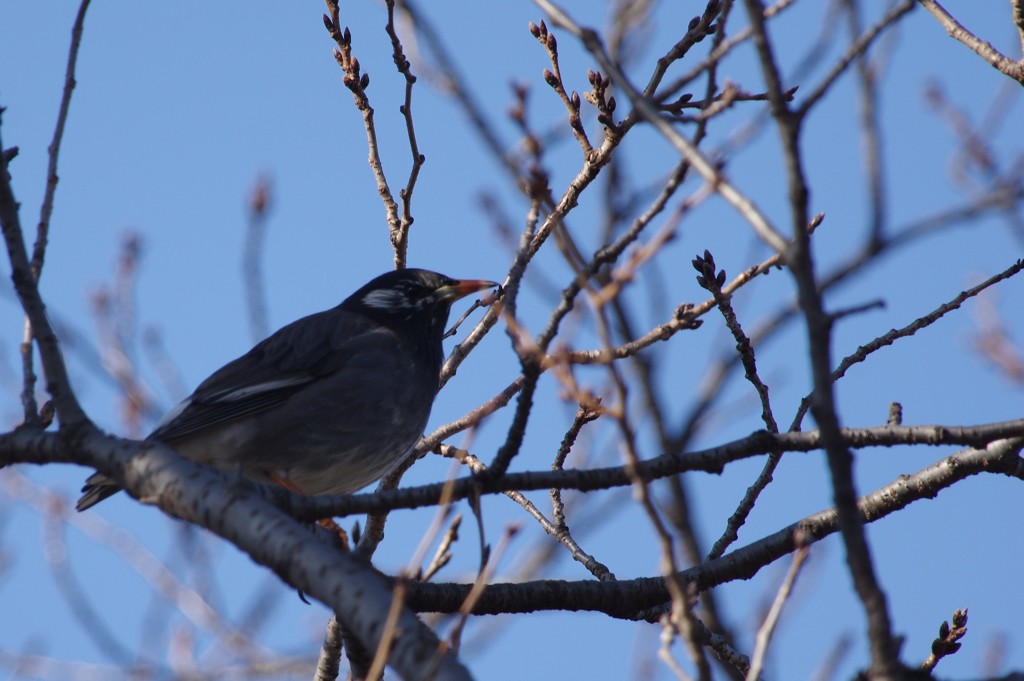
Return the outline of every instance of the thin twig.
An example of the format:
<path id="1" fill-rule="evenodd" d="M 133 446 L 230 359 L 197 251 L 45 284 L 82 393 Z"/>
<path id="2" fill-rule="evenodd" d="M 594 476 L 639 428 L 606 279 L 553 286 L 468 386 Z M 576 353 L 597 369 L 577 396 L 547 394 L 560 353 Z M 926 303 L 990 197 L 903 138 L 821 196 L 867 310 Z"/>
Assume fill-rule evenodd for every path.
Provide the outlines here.
<path id="1" fill-rule="evenodd" d="M 787 250 L 787 241 L 748 197 L 742 193 L 723 177 L 715 165 L 689 141 L 675 130 L 670 123 L 664 120 L 653 103 L 638 91 L 607 55 L 597 33 L 576 23 L 565 11 L 550 0 L 534 0 L 536 4 L 547 12 L 554 23 L 564 28 L 578 38 L 598 62 L 600 66 L 626 94 L 641 117 L 661 133 L 705 180 L 731 205 L 747 220 L 757 235 L 777 252 L 782 253 Z"/>
<path id="2" fill-rule="evenodd" d="M 490 580 L 506 550 L 520 529 L 518 523 L 507 526 L 495 549 L 486 564 L 482 565 L 474 582 L 459 609 L 459 617 L 447 639 L 439 649 L 438 653 L 446 652 L 449 648 L 458 651 L 460 647 L 461 636 L 469 617 L 473 613 L 476 603 Z"/>
<path id="3" fill-rule="evenodd" d="M 853 365 L 865 361 L 869 355 L 900 340 L 911 336 L 934 323 L 950 312 L 960 308 L 964 302 L 976 296 L 988 288 L 1017 274 L 1024 269 L 1024 260 L 1018 260 L 1007 269 L 991 277 L 978 285 L 960 293 L 948 302 L 942 304 L 932 311 L 899 329 L 894 329 L 857 348 L 857 350 L 844 358 L 832 373 L 832 382 L 838 382 Z M 804 397 L 790 428 L 797 429 L 812 404 L 813 393 Z"/>
<path id="4" fill-rule="evenodd" d="M 32 276 L 38 281 L 43 267 L 56 191 L 59 180 L 57 172 L 59 154 L 69 111 L 72 93 L 77 83 L 75 75 L 78 55 L 83 33 L 85 16 L 91 0 L 81 1 L 72 30 L 64 83 L 55 129 L 48 151 L 47 179 L 31 261 Z M 35 393 L 36 376 L 34 368 L 32 347 L 33 329 L 30 320 L 26 315 L 20 349 L 22 363 L 23 385 L 21 396 L 25 423 L 38 424 L 39 419 Z M 3 150 L 4 158 L 0 170 L 5 175 L 4 182 L 8 181 L 7 166 L 17 153 L 16 149 L 10 154 Z"/>
<path id="5" fill-rule="evenodd" d="M 419 577 L 419 581 L 425 582 L 428 581 L 450 562 L 452 557 L 451 548 L 458 539 L 458 532 L 462 518 L 461 514 L 457 514 L 452 520 L 436 550 L 431 562 Z"/>
<path id="6" fill-rule="evenodd" d="M 756 642 L 749 669 L 746 675 L 746 681 L 756 681 L 759 677 L 763 667 L 768 646 L 779 620 L 783 606 L 789 597 L 797 577 L 809 553 L 808 546 L 800 544 L 799 536 L 796 540 L 799 547 L 795 552 L 786 576 L 778 591 L 770 609 L 756 636 Z"/>
<path id="7" fill-rule="evenodd" d="M 400 269 L 406 267 L 409 232 L 414 221 L 411 209 L 412 198 L 420 170 L 426 159 L 419 149 L 412 112 L 412 100 L 413 86 L 416 82 L 416 76 L 412 74 L 410 62 L 406 59 L 403 47 L 396 30 L 394 20 L 395 0 L 386 0 L 388 18 L 386 30 L 392 44 L 394 62 L 399 72 L 403 75 L 405 82 L 405 98 L 400 110 L 405 122 L 411 158 L 410 174 L 405 186 L 399 193 L 402 204 L 402 217 L 397 233 L 392 229 L 391 237 L 395 256 L 395 268 Z"/>
<path id="8" fill-rule="evenodd" d="M 806 228 L 809 216 L 809 192 L 800 141 L 803 117 L 791 109 L 786 101 L 775 48 L 767 32 L 761 0 L 745 0 L 761 71 L 770 95 L 770 111 L 776 124 L 785 161 L 790 211 L 794 237 L 787 252 L 787 263 L 797 285 L 799 307 L 806 321 L 810 366 L 815 398 L 812 410 L 821 431 L 829 469 L 835 505 L 849 572 L 862 603 L 868 625 L 868 636 L 871 653 L 871 672 L 880 679 L 895 679 L 899 673 L 899 664 L 886 597 L 880 586 L 857 506 L 857 492 L 854 480 L 852 454 L 842 441 L 831 373 L 832 321 L 825 312 L 821 293 L 814 269 L 809 232 Z"/>
<path id="9" fill-rule="evenodd" d="M 673 96 L 687 85 L 698 78 L 701 74 L 714 68 L 737 46 L 749 40 L 753 34 L 752 30 L 748 27 L 741 30 L 733 36 L 718 42 L 707 57 L 685 74 L 664 87 L 657 95 L 656 100 L 661 103 Z M 775 4 L 765 9 L 763 18 L 770 19 L 794 4 L 795 0 L 778 0 Z M 654 94 L 645 90 L 645 95 L 651 96 Z M 723 33 L 716 33 L 716 37 L 725 34 Z"/>
<path id="10" fill-rule="evenodd" d="M 383 168 L 374 120 L 374 110 L 370 104 L 366 91 L 370 82 L 369 75 L 362 73 L 359 61 L 352 53 L 352 38 L 348 28 L 340 29 L 340 12 L 337 0 L 326 0 L 330 15 L 323 15 L 324 24 L 335 43 L 334 57 L 344 73 L 343 83 L 352 93 L 356 107 L 362 116 L 369 152 L 369 165 L 376 181 L 377 189 L 384 205 L 386 219 L 388 224 L 393 246 L 399 243 L 402 230 L 398 207 L 388 184 Z M 396 267 L 400 261 L 400 253 L 396 248 L 395 255 Z"/>
<path id="11" fill-rule="evenodd" d="M 968 613 L 966 608 L 962 610 L 955 610 L 952 617 L 952 628 L 946 620 L 941 624 L 938 635 L 931 644 L 931 651 L 927 659 L 920 665 L 920 669 L 931 673 L 941 658 L 957 653 L 961 646 L 960 640 L 967 632 Z"/>
<path id="12" fill-rule="evenodd" d="M 569 551 L 572 558 L 581 564 L 596 577 L 601 580 L 614 579 L 614 576 L 606 566 L 581 548 L 574 538 L 563 526 L 549 520 L 534 503 L 517 490 L 508 490 L 503 493 L 513 501 L 520 505 L 532 517 L 536 520 L 545 533 L 553 537 Z M 474 473 L 481 474 L 487 472 L 488 466 L 466 450 L 443 444 L 439 449 L 439 453 L 447 457 L 451 457 L 470 468 Z"/>
<path id="13" fill-rule="evenodd" d="M 979 38 L 962 25 L 936 0 L 917 0 L 921 5 L 938 20 L 952 38 L 962 43 L 995 68 L 1012 79 L 1024 84 L 1024 65 L 1014 61 L 1005 56 L 988 42 Z M 1019 18 L 1022 14 L 1016 5 L 1014 11 L 1014 18 L 1019 30 L 1020 26 Z M 1024 37 L 1021 44 L 1024 45 Z"/>
<path id="14" fill-rule="evenodd" d="M 663 621 L 667 635 L 663 649 L 668 660 L 673 660 L 668 653 L 673 634 L 678 633 L 689 654 L 691 661 L 697 667 L 699 681 L 710 681 L 711 675 L 709 663 L 697 634 L 700 629 L 695 623 L 691 600 L 685 583 L 677 579 L 679 571 L 675 554 L 674 540 L 659 512 L 648 487 L 648 482 L 636 473 L 640 462 L 637 444 L 636 433 L 628 408 L 628 388 L 617 365 L 611 362 L 606 369 L 616 392 L 617 406 L 605 410 L 612 415 L 619 430 L 624 461 L 624 471 L 630 479 L 634 496 L 647 516 L 658 540 L 661 554 L 660 568 L 670 600 L 671 607 L 669 616 Z M 590 301 L 595 308 L 598 334 L 604 347 L 611 347 L 612 340 L 605 301 L 599 294 L 590 294 Z"/>
<path id="15" fill-rule="evenodd" d="M 579 144 L 584 157 L 591 153 L 593 148 L 582 123 L 580 115 L 581 101 L 579 96 L 574 90 L 570 96 L 565 87 L 558 57 L 557 41 L 554 35 L 549 32 L 543 21 L 538 25 L 530 22 L 530 32 L 546 48 L 553 69 L 544 71 L 544 81 L 552 88 L 562 101 L 569 115 L 569 124 L 574 136 Z"/>
<path id="16" fill-rule="evenodd" d="M 745 378 L 751 383 L 758 395 L 762 408 L 762 419 L 770 432 L 778 432 L 778 427 L 772 412 L 768 388 L 758 374 L 754 349 L 749 338 L 743 330 L 732 306 L 730 297 L 724 294 L 722 288 L 725 283 L 726 275 L 724 270 L 717 270 L 714 260 L 710 252 L 705 250 L 703 257 L 699 256 L 693 260 L 693 265 L 700 274 L 697 279 L 699 285 L 712 293 L 714 300 L 735 340 L 737 353 L 745 370 Z"/>
<path id="17" fill-rule="evenodd" d="M 0 222 L 11 267 L 11 278 L 20 302 L 32 329 L 32 336 L 35 340 L 40 353 L 41 362 L 47 377 L 48 386 L 62 429 L 84 427 L 88 430 L 91 425 L 71 387 L 63 357 L 59 348 L 57 337 L 47 316 L 28 255 L 19 216 L 19 205 L 14 196 L 6 155 L 0 153 Z M 0 150 L 4 147 L 0 134 Z M 4 111 L 0 107 L 0 118 Z"/>
<path id="18" fill-rule="evenodd" d="M 597 611 L 616 617 L 657 621 L 666 610 L 664 605 L 670 598 L 663 577 L 658 576 L 610 582 L 547 580 L 531 582 L 492 584 L 484 590 L 474 609 L 477 615 L 563 609 Z M 985 473 L 1024 476 L 1024 461 L 1020 458 L 1024 437 L 994 441 L 986 448 L 964 450 L 910 475 L 904 476 L 858 499 L 857 512 L 865 522 L 876 522 L 919 500 L 932 498 L 941 491 L 970 476 Z M 735 580 L 752 578 L 762 567 L 796 550 L 794 534 L 801 531 L 811 545 L 839 530 L 835 509 L 831 508 L 809 516 L 776 532 L 713 561 L 684 570 L 676 576 L 679 581 L 707 589 Z M 418 584 L 410 586 L 407 603 L 415 611 L 456 612 L 461 608 L 470 587 L 464 584 Z"/>
<path id="19" fill-rule="evenodd" d="M 59 154 L 69 110 L 72 93 L 77 84 L 76 77 L 76 66 L 83 33 L 85 16 L 91 0 L 82 0 L 80 4 L 72 30 L 63 90 L 54 134 L 48 149 L 47 185 L 40 211 L 40 217 L 32 257 L 32 273 L 38 281 L 42 269 L 48 240 L 50 223 L 58 180 L 57 169 Z"/>

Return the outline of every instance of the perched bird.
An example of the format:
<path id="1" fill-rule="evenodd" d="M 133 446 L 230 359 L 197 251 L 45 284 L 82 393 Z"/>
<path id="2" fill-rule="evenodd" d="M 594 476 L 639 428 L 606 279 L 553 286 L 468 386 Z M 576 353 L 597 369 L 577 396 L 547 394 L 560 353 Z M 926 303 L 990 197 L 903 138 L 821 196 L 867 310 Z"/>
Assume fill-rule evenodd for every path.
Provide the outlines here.
<path id="1" fill-rule="evenodd" d="M 187 458 L 260 482 L 276 482 L 298 493 L 317 495 L 354 492 L 385 475 L 409 453 L 423 432 L 437 391 L 443 354 L 442 339 L 452 303 L 468 294 L 498 285 L 485 280 L 456 280 L 421 268 L 388 272 L 372 280 L 334 308 L 308 316 L 287 325 L 209 377 L 163 418 L 146 440 L 163 442 Z M 76 507 L 81 512 L 120 490 L 116 483 L 103 473 L 89 476 Z"/>

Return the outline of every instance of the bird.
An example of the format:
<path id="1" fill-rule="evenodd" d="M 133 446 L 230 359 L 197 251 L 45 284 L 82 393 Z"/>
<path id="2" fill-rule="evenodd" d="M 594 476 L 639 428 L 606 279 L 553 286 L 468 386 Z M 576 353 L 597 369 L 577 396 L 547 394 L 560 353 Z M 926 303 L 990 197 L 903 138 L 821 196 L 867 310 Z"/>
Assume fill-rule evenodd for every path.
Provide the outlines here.
<path id="1" fill-rule="evenodd" d="M 442 340 L 452 304 L 467 295 L 499 285 L 488 280 L 457 280 L 429 270 L 408 268 L 388 272 L 373 279 L 335 307 L 291 322 L 209 376 L 193 392 L 162 418 L 145 440 L 166 444 L 187 458 L 259 483 L 276 483 L 300 494 L 311 496 L 352 493 L 385 476 L 411 452 L 425 428 L 439 384 L 443 355 Z M 113 479 L 98 471 L 87 479 L 75 508 L 84 511 L 121 490 Z"/>

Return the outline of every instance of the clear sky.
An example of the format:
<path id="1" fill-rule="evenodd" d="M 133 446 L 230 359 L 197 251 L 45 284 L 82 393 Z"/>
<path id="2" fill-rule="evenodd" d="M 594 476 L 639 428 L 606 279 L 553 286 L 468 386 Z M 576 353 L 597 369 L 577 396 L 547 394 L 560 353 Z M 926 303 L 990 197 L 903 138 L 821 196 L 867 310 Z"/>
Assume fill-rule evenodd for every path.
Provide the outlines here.
<path id="1" fill-rule="evenodd" d="M 318 3 L 120 3 L 96 1 L 89 11 L 60 167 L 60 183 L 41 288 L 53 320 L 65 330 L 73 383 L 93 419 L 110 431 L 128 434 L 111 381 L 98 369 L 95 294 L 113 281 L 120 244 L 128 233 L 142 238 L 130 351 L 160 408 L 167 408 L 216 368 L 251 347 L 241 266 L 249 194 L 258 177 L 270 178 L 273 193 L 263 265 L 271 327 L 333 305 L 392 263 L 384 214 L 368 165 L 364 129 L 333 57 Z M 939 623 L 959 607 L 970 607 L 971 627 L 963 650 L 938 668 L 944 677 L 978 676 L 993 640 L 1006 639 L 1005 668 L 1024 668 L 1020 481 L 983 474 L 867 529 L 907 660 L 924 659 Z M 194 604 L 156 628 L 166 605 L 143 576 L 151 558 L 168 564 L 236 622 L 258 604 L 267 608 L 258 644 L 298 656 L 316 654 L 327 613 L 321 605 L 304 605 L 270 574 L 214 537 L 189 531 L 156 510 L 119 497 L 73 520 L 67 535 L 68 565 L 119 646 L 146 659 L 164 660 L 187 616 L 203 620 Z M 893 228 L 966 201 L 970 195 L 951 169 L 956 140 L 925 100 L 925 87 L 936 84 L 977 123 L 1002 91 L 1012 107 L 993 142 L 1000 164 L 1021 163 L 1019 89 L 955 41 L 919 8 L 880 49 L 889 51 L 881 102 Z M 1024 394 L 971 349 L 980 313 L 994 305 L 1018 342 L 1024 340 L 1024 283 L 1011 279 L 988 296 L 851 371 L 837 389 L 843 417 L 851 427 L 884 424 L 889 401 L 903 402 L 906 423 L 976 424 L 1021 417 Z M 491 196 L 518 231 L 528 208 L 453 102 L 433 87 L 427 72 L 414 91 L 417 135 L 426 160 L 415 194 L 410 264 L 465 278 L 503 279 L 511 254 L 481 202 Z M 61 545 L 34 505 L 46 490 L 71 499 L 89 471 L 69 465 L 0 472 L 0 655 L 38 653 L 60 660 L 109 665 L 111 658 L 75 618 L 53 570 Z M 891 328 L 902 326 L 1023 256 L 1024 243 L 998 214 L 921 241 L 828 298 L 832 310 L 884 298 L 887 306 L 840 323 L 835 354 L 840 357 Z M 647 663 L 653 678 L 671 678 L 656 657 L 659 629 L 591 614 L 558 613 L 471 622 L 465 659 L 479 678 L 630 678 Z M 11 170 L 26 229 L 35 229 L 76 3 L 0 2 L 0 95 L 4 144 L 21 148 Z M 547 58 L 526 27 L 542 15 L 530 2 L 462 3 L 424 2 L 478 99 L 509 147 L 520 137 L 507 118 L 513 80 L 530 84 L 530 120 L 543 132 L 564 124 L 564 108 L 540 77 Z M 841 545 L 833 538 L 818 544 L 783 622 L 768 678 L 808 678 L 842 636 L 854 636 L 840 679 L 867 661 L 863 616 L 843 566 Z M 817 113 L 804 140 L 814 212 L 825 211 L 816 255 L 822 269 L 844 259 L 867 221 L 854 83 L 847 76 Z M 678 302 L 704 300 L 688 260 L 708 247 L 731 276 L 769 255 L 735 211 L 712 199 L 688 220 L 637 299 L 644 324 L 666 320 Z M 370 85 L 386 172 L 396 192 L 409 172 L 399 78 L 393 67 L 380 4 L 349 1 L 342 10 Z M 658 555 L 644 518 L 622 493 L 607 493 L 585 509 L 599 520 L 586 545 L 620 577 L 657 575 Z M 739 538 L 744 545 L 831 504 L 822 455 L 789 456 Z M 470 359 L 435 404 L 432 426 L 459 416 L 513 380 L 518 365 L 500 329 Z M 719 319 L 709 319 L 699 334 L 680 336 L 659 386 L 684 415 L 709 363 L 733 347 Z M 782 225 L 787 199 L 773 129 L 728 160 L 731 179 Z M 808 387 L 801 330 L 793 326 L 758 357 L 786 424 Z M 689 480 L 706 542 L 712 541 L 762 463 L 738 464 L 722 477 L 698 475 Z M 751 580 L 718 589 L 744 651 L 789 561 L 780 561 Z M 20 311 L 5 277 L 0 298 L 0 412 L 10 426 L 18 421 Z M 556 384 L 544 383 L 538 414 L 516 470 L 545 470 L 573 409 L 560 403 Z M 511 521 L 523 524 L 498 574 L 503 579 L 548 540 L 532 520 L 504 497 L 483 502 L 492 544 Z M 735 380 L 695 447 L 724 443 L 762 426 L 748 386 Z M 915 471 L 954 450 L 862 451 L 856 473 L 863 492 Z M 679 2 L 660 8 L 631 71 L 639 82 L 704 3 Z M 773 25 L 785 73 L 792 73 L 825 19 L 811 0 Z M 971 28 L 1013 57 L 1019 53 L 1007 3 L 950 3 Z M 563 287 L 568 273 L 552 249 L 528 280 L 520 320 L 535 334 L 546 319 L 552 300 L 546 280 Z M 433 514 L 396 512 L 376 562 L 391 572 L 408 562 Z M 750 329 L 792 294 L 791 278 L 777 273 L 736 298 L 737 309 Z M 623 148 L 635 186 L 662 176 L 675 153 L 646 130 L 636 132 L 645 142 Z M 563 138 L 548 155 L 556 195 L 578 170 L 579 150 Z M 594 248 L 603 198 L 593 191 L 571 220 L 583 243 Z M 750 92 L 763 89 L 748 45 L 721 74 Z M 561 33 L 564 75 L 582 92 L 591 62 Z M 479 557 L 468 521 L 456 560 L 439 579 L 467 578 Z M 720 146 L 762 109 L 757 104 L 740 107 L 717 128 L 710 146 Z M 483 427 L 472 447 L 487 461 L 508 426 L 508 413 Z M 175 389 L 139 339 L 156 332 L 182 386 Z M 449 475 L 448 460 L 422 461 L 404 480 L 410 485 Z M 607 19 L 607 3 L 566 3 L 581 21 L 601 28 Z M 556 578 L 586 579 L 586 571 L 564 554 L 548 572 Z M 807 92 L 841 53 L 833 44 L 800 85 Z M 594 428 L 592 445 L 611 464 L 617 460 L 609 428 Z M 204 636 L 194 644 L 196 657 L 207 667 L 225 661 Z M 641 425 L 647 455 L 654 439 Z"/>

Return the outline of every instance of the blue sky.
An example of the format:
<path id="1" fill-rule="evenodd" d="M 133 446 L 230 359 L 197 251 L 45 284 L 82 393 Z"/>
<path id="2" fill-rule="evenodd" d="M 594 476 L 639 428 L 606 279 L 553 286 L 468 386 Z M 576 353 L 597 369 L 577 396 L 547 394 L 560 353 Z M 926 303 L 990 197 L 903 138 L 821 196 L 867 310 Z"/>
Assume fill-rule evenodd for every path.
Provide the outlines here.
<path id="1" fill-rule="evenodd" d="M 322 25 L 320 4 L 136 3 L 95 3 L 89 12 L 60 168 L 61 177 L 42 287 L 51 315 L 96 342 L 90 296 L 111 280 L 120 242 L 131 231 L 143 239 L 134 331 L 157 330 L 186 390 L 251 345 L 240 273 L 247 198 L 257 176 L 271 177 L 274 195 L 263 262 L 272 327 L 331 305 L 392 264 L 384 216 L 366 160 L 365 136 Z M 1024 561 L 1013 519 L 1023 510 L 1019 481 L 981 475 L 867 529 L 898 631 L 906 636 L 906 660 L 923 659 L 940 621 L 969 605 L 972 626 L 963 650 L 938 668 L 944 676 L 978 675 L 987 643 L 1006 635 L 1006 668 L 1024 668 L 1023 595 L 1013 587 Z M 296 655 L 315 652 L 327 614 L 320 605 L 306 606 L 235 550 L 204 534 L 191 535 L 157 511 L 118 497 L 67 533 L 71 568 L 125 648 L 140 651 L 140 634 L 163 606 L 137 572 L 89 532 L 124 531 L 159 558 L 192 575 L 182 546 L 198 546 L 214 560 L 215 597 L 232 620 L 260 598 L 275 609 L 258 642 Z M 935 82 L 977 122 L 1007 80 L 945 34 L 920 8 L 902 24 L 891 50 L 881 101 L 893 228 L 967 200 L 949 169 L 957 141 L 924 101 L 924 87 Z M 410 263 L 459 277 L 501 279 L 511 258 L 480 202 L 492 195 L 519 230 L 527 209 L 455 105 L 421 78 L 414 101 L 418 140 L 427 159 L 415 193 Z M 1020 417 L 1024 395 L 970 349 L 979 307 L 976 301 L 921 334 L 887 349 L 843 379 L 836 391 L 846 425 L 883 424 L 890 400 L 903 402 L 906 423 L 980 423 Z M 836 359 L 891 328 L 902 326 L 1022 257 L 1022 243 L 997 215 L 926 239 L 874 265 L 866 275 L 828 297 L 832 310 L 883 298 L 887 307 L 839 323 Z M 0 93 L 4 144 L 21 148 L 12 170 L 25 228 L 36 225 L 75 5 L 8 0 L 0 5 Z M 466 654 L 478 678 L 629 677 L 646 660 L 660 679 L 670 675 L 655 659 L 658 630 L 596 615 L 559 613 L 474 621 L 467 632 L 467 647 L 498 622 L 503 636 Z M 513 81 L 530 83 L 529 118 L 540 131 L 564 124 L 564 109 L 539 77 L 547 58 L 525 27 L 542 16 L 532 3 L 436 3 L 428 13 L 447 39 L 473 91 L 509 146 L 519 138 L 506 116 Z M 43 522 L 4 473 L 0 475 L 0 612 L 0 649 L 100 664 L 109 661 L 73 617 L 50 572 Z M 854 81 L 846 76 L 809 123 L 803 147 L 812 184 L 812 210 L 826 212 L 815 255 L 822 269 L 842 260 L 864 234 L 866 215 Z M 863 617 L 843 567 L 841 546 L 833 538 L 817 545 L 784 620 L 767 672 L 774 678 L 807 678 L 842 634 L 855 637 L 840 677 L 866 661 Z M 769 255 L 736 213 L 714 198 L 685 220 L 679 238 L 660 256 L 657 277 L 638 282 L 632 292 L 642 324 L 664 321 L 678 302 L 703 300 L 688 260 L 708 247 L 731 275 Z M 376 112 L 385 170 L 396 192 L 408 172 L 399 76 L 393 72 L 381 5 L 363 2 L 343 5 Z M 824 461 L 818 454 L 788 456 L 740 536 L 741 545 L 831 504 Z M 652 575 L 659 569 L 652 533 L 627 496 L 606 494 L 586 507 L 608 517 L 580 540 L 621 577 Z M 500 329 L 475 352 L 435 404 L 432 426 L 460 415 L 514 379 L 517 363 Z M 709 364 L 733 346 L 719 319 L 709 317 L 700 333 L 679 335 L 665 359 L 658 386 L 683 415 Z M 786 224 L 785 188 L 773 129 L 729 159 L 729 177 L 779 224 Z M 808 389 L 801 328 L 794 326 L 765 347 L 758 362 L 785 424 Z M 720 475 L 689 479 L 706 542 L 715 538 L 761 462 L 745 462 Z M 545 469 L 573 410 L 560 402 L 556 383 L 544 379 L 536 418 L 516 470 Z M 784 560 L 750 580 L 718 589 L 747 652 L 759 612 L 786 570 Z M 734 380 L 695 446 L 723 443 L 761 426 L 748 385 Z M 953 450 L 882 450 L 858 455 L 858 483 L 864 492 L 921 468 Z M 81 350 L 70 349 L 72 380 L 91 416 L 105 429 L 124 433 L 115 395 Z M 22 329 L 18 307 L 6 284 L 0 302 L 0 378 L 7 387 L 2 412 L 11 425 L 18 420 L 16 351 Z M 518 506 L 499 496 L 483 502 L 492 544 L 508 522 L 524 523 L 499 572 L 501 578 L 547 539 Z M 822 22 L 821 4 L 805 2 L 773 24 L 783 70 L 789 74 Z M 638 81 L 704 3 L 684 2 L 661 8 L 632 72 Z M 552 304 L 542 280 L 564 284 L 568 273 L 553 249 L 539 258 L 522 300 L 521 322 L 536 334 Z M 650 131 L 639 130 L 623 150 L 635 187 L 663 176 L 675 154 Z M 1004 2 L 955 7 L 962 21 L 1012 57 L 1020 49 Z M 391 572 L 409 560 L 432 514 L 396 512 L 376 563 Z M 778 271 L 736 297 L 736 309 L 750 329 L 793 294 L 791 278 Z M 77 467 L 17 468 L 35 486 L 71 496 L 88 472 Z M 1009 280 L 989 297 L 1019 343 L 1024 336 L 1021 281 Z M 553 189 L 560 192 L 579 167 L 579 150 L 563 139 L 548 151 Z M 569 224 L 592 249 L 603 201 L 597 190 L 587 193 Z M 591 62 L 560 33 L 563 72 L 582 92 Z M 752 92 L 762 88 L 747 45 L 721 73 Z M 482 427 L 472 446 L 487 461 L 506 430 L 509 414 Z M 717 147 L 761 109 L 741 106 L 714 128 L 709 144 Z M 183 396 L 165 388 L 145 352 L 134 355 L 163 408 Z M 468 575 L 478 556 L 469 530 L 444 580 Z M 1005 164 L 1021 152 L 1014 124 L 1004 122 L 992 146 Z M 408 485 L 448 476 L 449 461 L 427 458 L 406 477 Z M 597 425 L 588 433 L 595 451 L 614 463 L 613 428 Z M 605 3 L 566 3 L 585 24 L 604 26 Z M 555 578 L 584 579 L 587 573 L 565 555 L 549 571 Z M 841 53 L 833 45 L 806 81 L 805 94 Z M 162 660 L 171 635 L 165 632 L 145 655 Z M 646 454 L 656 455 L 649 423 L 640 424 Z M 1020 101 L 1013 102 L 1007 122 L 1021 117 Z M 594 339 L 583 332 L 574 341 L 586 348 Z"/>

